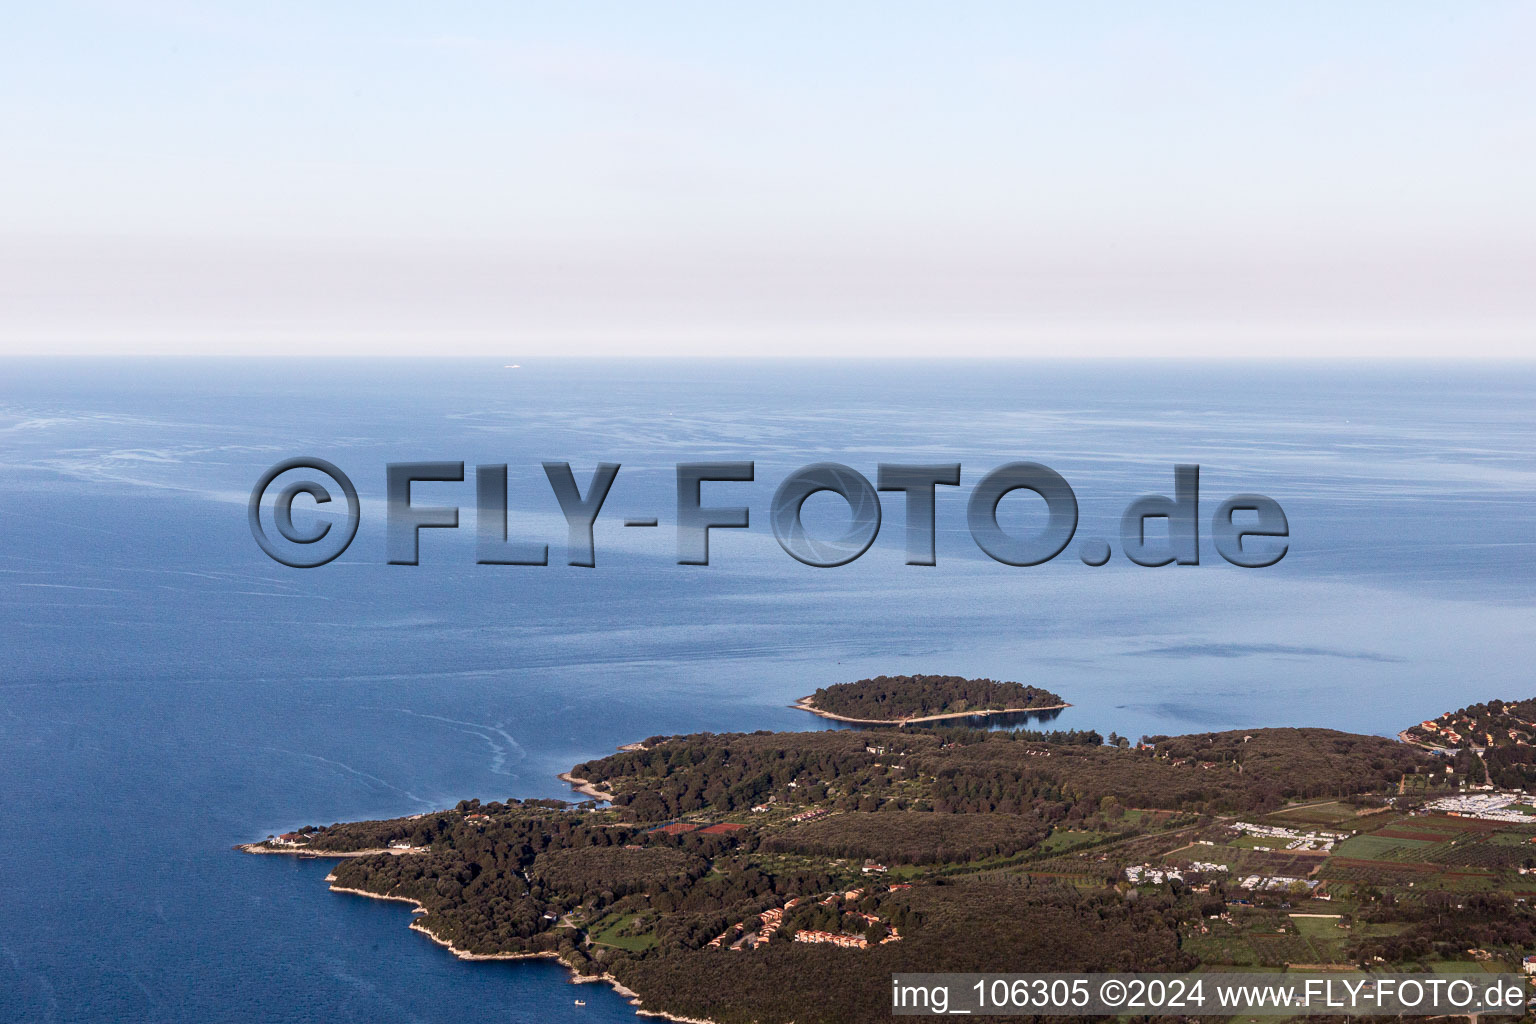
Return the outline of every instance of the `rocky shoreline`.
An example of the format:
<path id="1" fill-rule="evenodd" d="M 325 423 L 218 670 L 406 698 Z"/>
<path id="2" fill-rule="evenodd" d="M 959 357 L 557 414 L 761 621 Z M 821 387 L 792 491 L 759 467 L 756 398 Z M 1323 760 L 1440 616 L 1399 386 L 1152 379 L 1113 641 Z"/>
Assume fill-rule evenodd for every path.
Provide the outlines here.
<path id="1" fill-rule="evenodd" d="M 1006 714 L 1024 714 L 1060 710 L 1071 707 L 1071 703 L 1063 702 L 1056 704 L 1022 708 L 984 709 L 893 719 L 867 719 L 845 716 L 819 709 L 812 704 L 812 696 L 806 696 L 799 699 L 789 707 L 809 712 L 822 718 L 855 724 L 879 725 L 901 727 L 906 725 L 957 718 L 983 717 Z"/>
<path id="2" fill-rule="evenodd" d="M 436 935 L 418 919 L 411 922 L 408 927 L 446 949 L 457 958 L 469 961 L 508 961 L 538 959 L 554 959 L 570 970 L 573 984 L 606 983 L 631 1004 L 639 1015 L 660 1018 L 686 1024 L 718 1024 L 708 1019 L 687 1017 L 643 1008 L 641 997 L 611 974 L 583 975 L 553 951 L 540 951 L 481 954 L 460 949 L 451 942 Z M 416 900 L 408 897 L 379 894 L 353 888 L 341 887 L 331 884 L 331 891 L 377 899 L 410 903 L 423 913 L 427 910 Z"/>
<path id="3" fill-rule="evenodd" d="M 570 785 L 579 793 L 599 800 L 611 802 L 614 798 L 614 794 L 600 790 L 589 780 L 575 776 L 567 772 L 562 772 L 556 777 Z"/>

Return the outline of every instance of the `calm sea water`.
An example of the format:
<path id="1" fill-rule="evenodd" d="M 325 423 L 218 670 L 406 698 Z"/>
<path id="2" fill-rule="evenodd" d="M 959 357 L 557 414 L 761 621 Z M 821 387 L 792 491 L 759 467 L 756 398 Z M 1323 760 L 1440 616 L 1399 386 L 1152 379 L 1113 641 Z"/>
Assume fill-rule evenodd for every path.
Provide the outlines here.
<path id="1" fill-rule="evenodd" d="M 1075 704 L 1054 723 L 1133 735 L 1286 723 L 1389 733 L 1430 714 L 1492 696 L 1532 696 L 1536 638 L 1536 371 L 1526 367 L 1039 364 L 644 364 L 11 362 L 0 365 L 0 907 L 0 1017 L 25 1020 L 614 1021 L 635 1019 L 606 987 L 572 988 L 554 965 L 462 963 L 407 929 L 408 907 L 328 893 L 325 863 L 237 855 L 230 846 L 302 824 L 398 815 L 472 798 L 567 795 L 554 773 L 624 742 L 662 732 L 813 726 L 785 704 L 822 684 L 883 672 L 948 672 L 1022 680 L 1055 689 Z M 1046 567 L 1010 568 L 980 557 L 964 529 L 964 497 L 986 469 L 1020 458 L 1045 462 L 1073 483 L 1084 513 L 1079 536 L 1115 536 L 1119 512 L 1138 493 L 1171 491 L 1174 462 L 1200 462 L 1204 510 L 1239 490 L 1280 500 L 1292 523 L 1292 553 L 1271 570 L 1239 571 L 1205 550 L 1201 567 L 1083 566 L 1070 552 Z M 807 569 L 780 551 L 766 528 L 771 492 L 791 468 L 829 458 L 873 474 L 878 461 L 961 461 L 965 485 L 941 492 L 937 567 L 904 566 L 901 502 L 889 502 L 881 538 L 861 560 L 836 570 Z M 464 530 L 425 533 L 420 567 L 386 565 L 381 507 L 385 462 L 433 459 L 511 464 L 512 532 L 552 544 L 549 568 L 475 566 L 471 483 L 418 485 L 417 501 L 464 505 Z M 321 455 L 347 470 L 363 493 L 363 529 L 342 559 L 315 571 L 286 570 L 258 552 L 244 520 L 248 490 L 266 466 L 291 455 Z M 709 503 L 750 505 L 754 529 L 714 533 L 710 568 L 675 565 L 672 465 L 706 459 L 756 459 L 757 481 L 708 491 Z M 597 527 L 597 569 L 564 566 L 564 527 L 538 462 L 569 459 L 583 485 L 597 460 L 624 464 Z M 1007 499 L 1004 520 L 1028 525 L 1029 502 Z M 623 517 L 659 515 L 660 530 L 624 529 Z M 812 499 L 814 521 L 834 524 L 837 510 Z"/>

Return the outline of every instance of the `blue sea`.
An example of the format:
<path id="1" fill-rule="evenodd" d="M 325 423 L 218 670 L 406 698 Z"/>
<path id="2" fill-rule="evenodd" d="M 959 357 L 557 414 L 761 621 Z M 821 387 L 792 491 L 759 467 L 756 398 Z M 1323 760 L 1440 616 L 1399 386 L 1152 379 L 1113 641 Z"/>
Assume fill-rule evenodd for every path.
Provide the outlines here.
<path id="1" fill-rule="evenodd" d="M 573 987 L 553 963 L 464 963 L 407 929 L 409 907 L 328 892 L 325 862 L 239 855 L 232 846 L 305 824 L 402 815 L 474 798 L 567 796 L 556 772 L 653 733 L 818 727 L 786 704 L 822 685 L 879 673 L 936 672 L 1021 680 L 1057 691 L 1073 704 L 1053 724 L 1132 736 L 1267 725 L 1327 726 L 1384 734 L 1469 701 L 1536 694 L 1536 369 L 1526 365 L 1093 363 L 415 362 L 78 361 L 0 362 L 0 908 L 0 1019 L 33 1021 L 623 1021 L 633 1010 L 604 986 Z M 1175 463 L 1200 464 L 1202 519 L 1228 495 L 1255 491 L 1279 501 L 1290 522 L 1290 553 L 1270 569 L 1237 569 L 1218 558 L 1204 525 L 1200 566 L 1137 567 L 1120 556 L 1095 569 L 1068 552 L 1042 567 L 1007 567 L 981 554 L 965 529 L 965 500 L 986 471 L 1019 459 L 1045 463 L 1071 482 L 1082 510 L 1078 536 L 1117 539 L 1120 510 L 1141 493 L 1172 493 Z M 835 569 L 805 567 L 778 548 L 766 514 L 775 488 L 795 468 L 818 461 L 844 462 L 873 479 L 879 462 L 962 463 L 962 486 L 938 489 L 937 566 L 905 565 L 902 497 L 886 494 L 884 529 L 864 557 Z M 510 535 L 551 545 L 548 567 L 476 565 L 472 482 L 417 484 L 413 501 L 461 507 L 460 529 L 422 531 L 419 566 L 387 565 L 384 523 L 385 464 L 435 460 L 509 465 Z M 338 560 L 314 570 L 287 569 L 259 551 L 246 521 L 247 495 L 266 468 L 293 455 L 326 458 L 354 479 L 362 502 L 359 535 Z M 754 460 L 755 482 L 706 484 L 705 504 L 749 506 L 751 529 L 713 531 L 709 567 L 677 565 L 674 465 L 707 460 Z M 623 465 L 595 528 L 596 568 L 567 566 L 564 524 L 540 462 L 569 460 L 582 487 L 602 460 Z M 999 511 L 1006 528 L 1029 530 L 1041 511 L 1016 494 Z M 810 525 L 837 532 L 837 500 L 822 494 L 806 504 Z M 647 515 L 659 528 L 625 528 L 623 519 Z"/>

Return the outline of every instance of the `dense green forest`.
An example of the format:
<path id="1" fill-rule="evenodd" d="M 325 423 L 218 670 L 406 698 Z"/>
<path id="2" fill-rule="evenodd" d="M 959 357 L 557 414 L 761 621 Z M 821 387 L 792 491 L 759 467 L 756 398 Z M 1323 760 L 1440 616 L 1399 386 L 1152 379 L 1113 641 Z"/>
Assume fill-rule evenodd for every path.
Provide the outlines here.
<path id="1" fill-rule="evenodd" d="M 1106 742 L 1097 732 L 911 728 L 661 736 L 571 769 L 614 795 L 612 803 L 506 800 L 384 821 L 309 827 L 284 837 L 282 849 L 302 855 L 359 854 L 336 862 L 334 886 L 418 901 L 414 925 L 467 955 L 554 954 L 584 976 L 608 975 L 640 993 L 646 1007 L 731 1024 L 862 1022 L 886 1017 L 893 971 L 1182 970 L 1204 964 L 1271 968 L 1293 963 L 1390 964 L 1405 970 L 1466 957 L 1468 948 L 1510 964 L 1535 944 L 1536 808 L 1498 820 L 1446 816 L 1432 802 L 1481 782 L 1531 771 L 1530 746 L 1514 744 L 1437 756 L 1416 745 L 1322 729 L 1264 729 Z M 1302 923 L 1291 916 L 1297 899 L 1316 900 Z"/>
<path id="2" fill-rule="evenodd" d="M 933 864 L 965 861 L 1011 854 L 1037 845 L 1050 832 L 1049 825 L 1011 815 L 989 814 L 952 814 L 918 811 L 861 812 L 852 811 L 800 824 L 792 830 L 765 840 L 765 850 L 790 853 L 799 852 L 838 858 L 871 859 L 889 864 Z"/>
<path id="3" fill-rule="evenodd" d="M 798 733 L 710 734 L 651 739 L 641 748 L 575 766 L 574 775 L 596 781 L 640 820 L 658 820 L 702 810 L 737 811 L 765 805 L 821 805 L 849 811 L 912 810 L 951 813 L 1008 813 L 1048 822 L 1078 820 L 1095 812 L 1102 798 L 1113 795 L 1121 804 L 1203 812 L 1271 809 L 1288 798 L 1349 794 L 1381 789 L 1429 760 L 1423 752 L 1387 739 L 1316 729 L 1280 729 L 1153 738 L 1133 748 L 1103 745 L 1100 735 L 1086 731 L 1049 733 L 950 729 L 911 729 L 895 732 L 830 731 Z"/>
<path id="4" fill-rule="evenodd" d="M 881 676 L 819 688 L 807 701 L 807 706 L 819 711 L 851 719 L 894 722 L 928 716 L 1006 710 L 1063 707 L 1064 702 L 1060 696 L 1043 689 L 1017 683 L 942 675 L 909 675 L 905 676 Z"/>
<path id="5" fill-rule="evenodd" d="M 618 973 L 636 991 L 666 995 L 656 1003 L 680 1014 L 730 1024 L 792 1020 L 800 1024 L 858 1024 L 890 1018 L 889 978 L 892 972 L 921 971 L 979 972 L 1006 969 L 1020 971 L 1087 970 L 1185 970 L 1198 962 L 1179 949 L 1179 899 L 1164 895 L 1129 903 L 1111 891 L 1085 893 L 1072 886 L 1017 877 L 1009 881 L 970 878 L 904 891 L 897 898 L 922 925 L 906 929 L 904 941 L 863 949 L 840 949 L 795 942 L 773 942 L 749 954 L 712 951 L 658 956 L 628 961 Z"/>

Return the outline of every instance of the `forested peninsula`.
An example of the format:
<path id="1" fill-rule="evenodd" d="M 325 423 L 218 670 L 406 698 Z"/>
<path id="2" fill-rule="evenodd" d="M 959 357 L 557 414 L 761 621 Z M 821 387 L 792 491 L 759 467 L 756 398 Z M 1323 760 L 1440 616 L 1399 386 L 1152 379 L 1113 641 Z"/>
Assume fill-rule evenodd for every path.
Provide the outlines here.
<path id="1" fill-rule="evenodd" d="M 657 1014 L 726 1024 L 844 1024 L 888 1017 L 890 974 L 901 971 L 1181 971 L 1198 967 L 1428 969 L 1484 964 L 1512 969 L 1536 946 L 1536 805 L 1521 791 L 1492 788 L 1536 757 L 1503 720 L 1505 743 L 1451 749 L 1316 728 L 1278 728 L 1106 741 L 1095 731 L 992 731 L 953 727 L 655 736 L 570 769 L 612 801 L 501 800 L 389 820 L 307 827 L 245 849 L 335 858 L 333 889 L 417 904 L 411 927 L 469 958 L 559 957 L 582 980 L 607 980 Z M 1451 717 L 1480 723 L 1507 710 L 1500 702 Z M 1499 771 L 1474 770 L 1495 748 Z"/>

